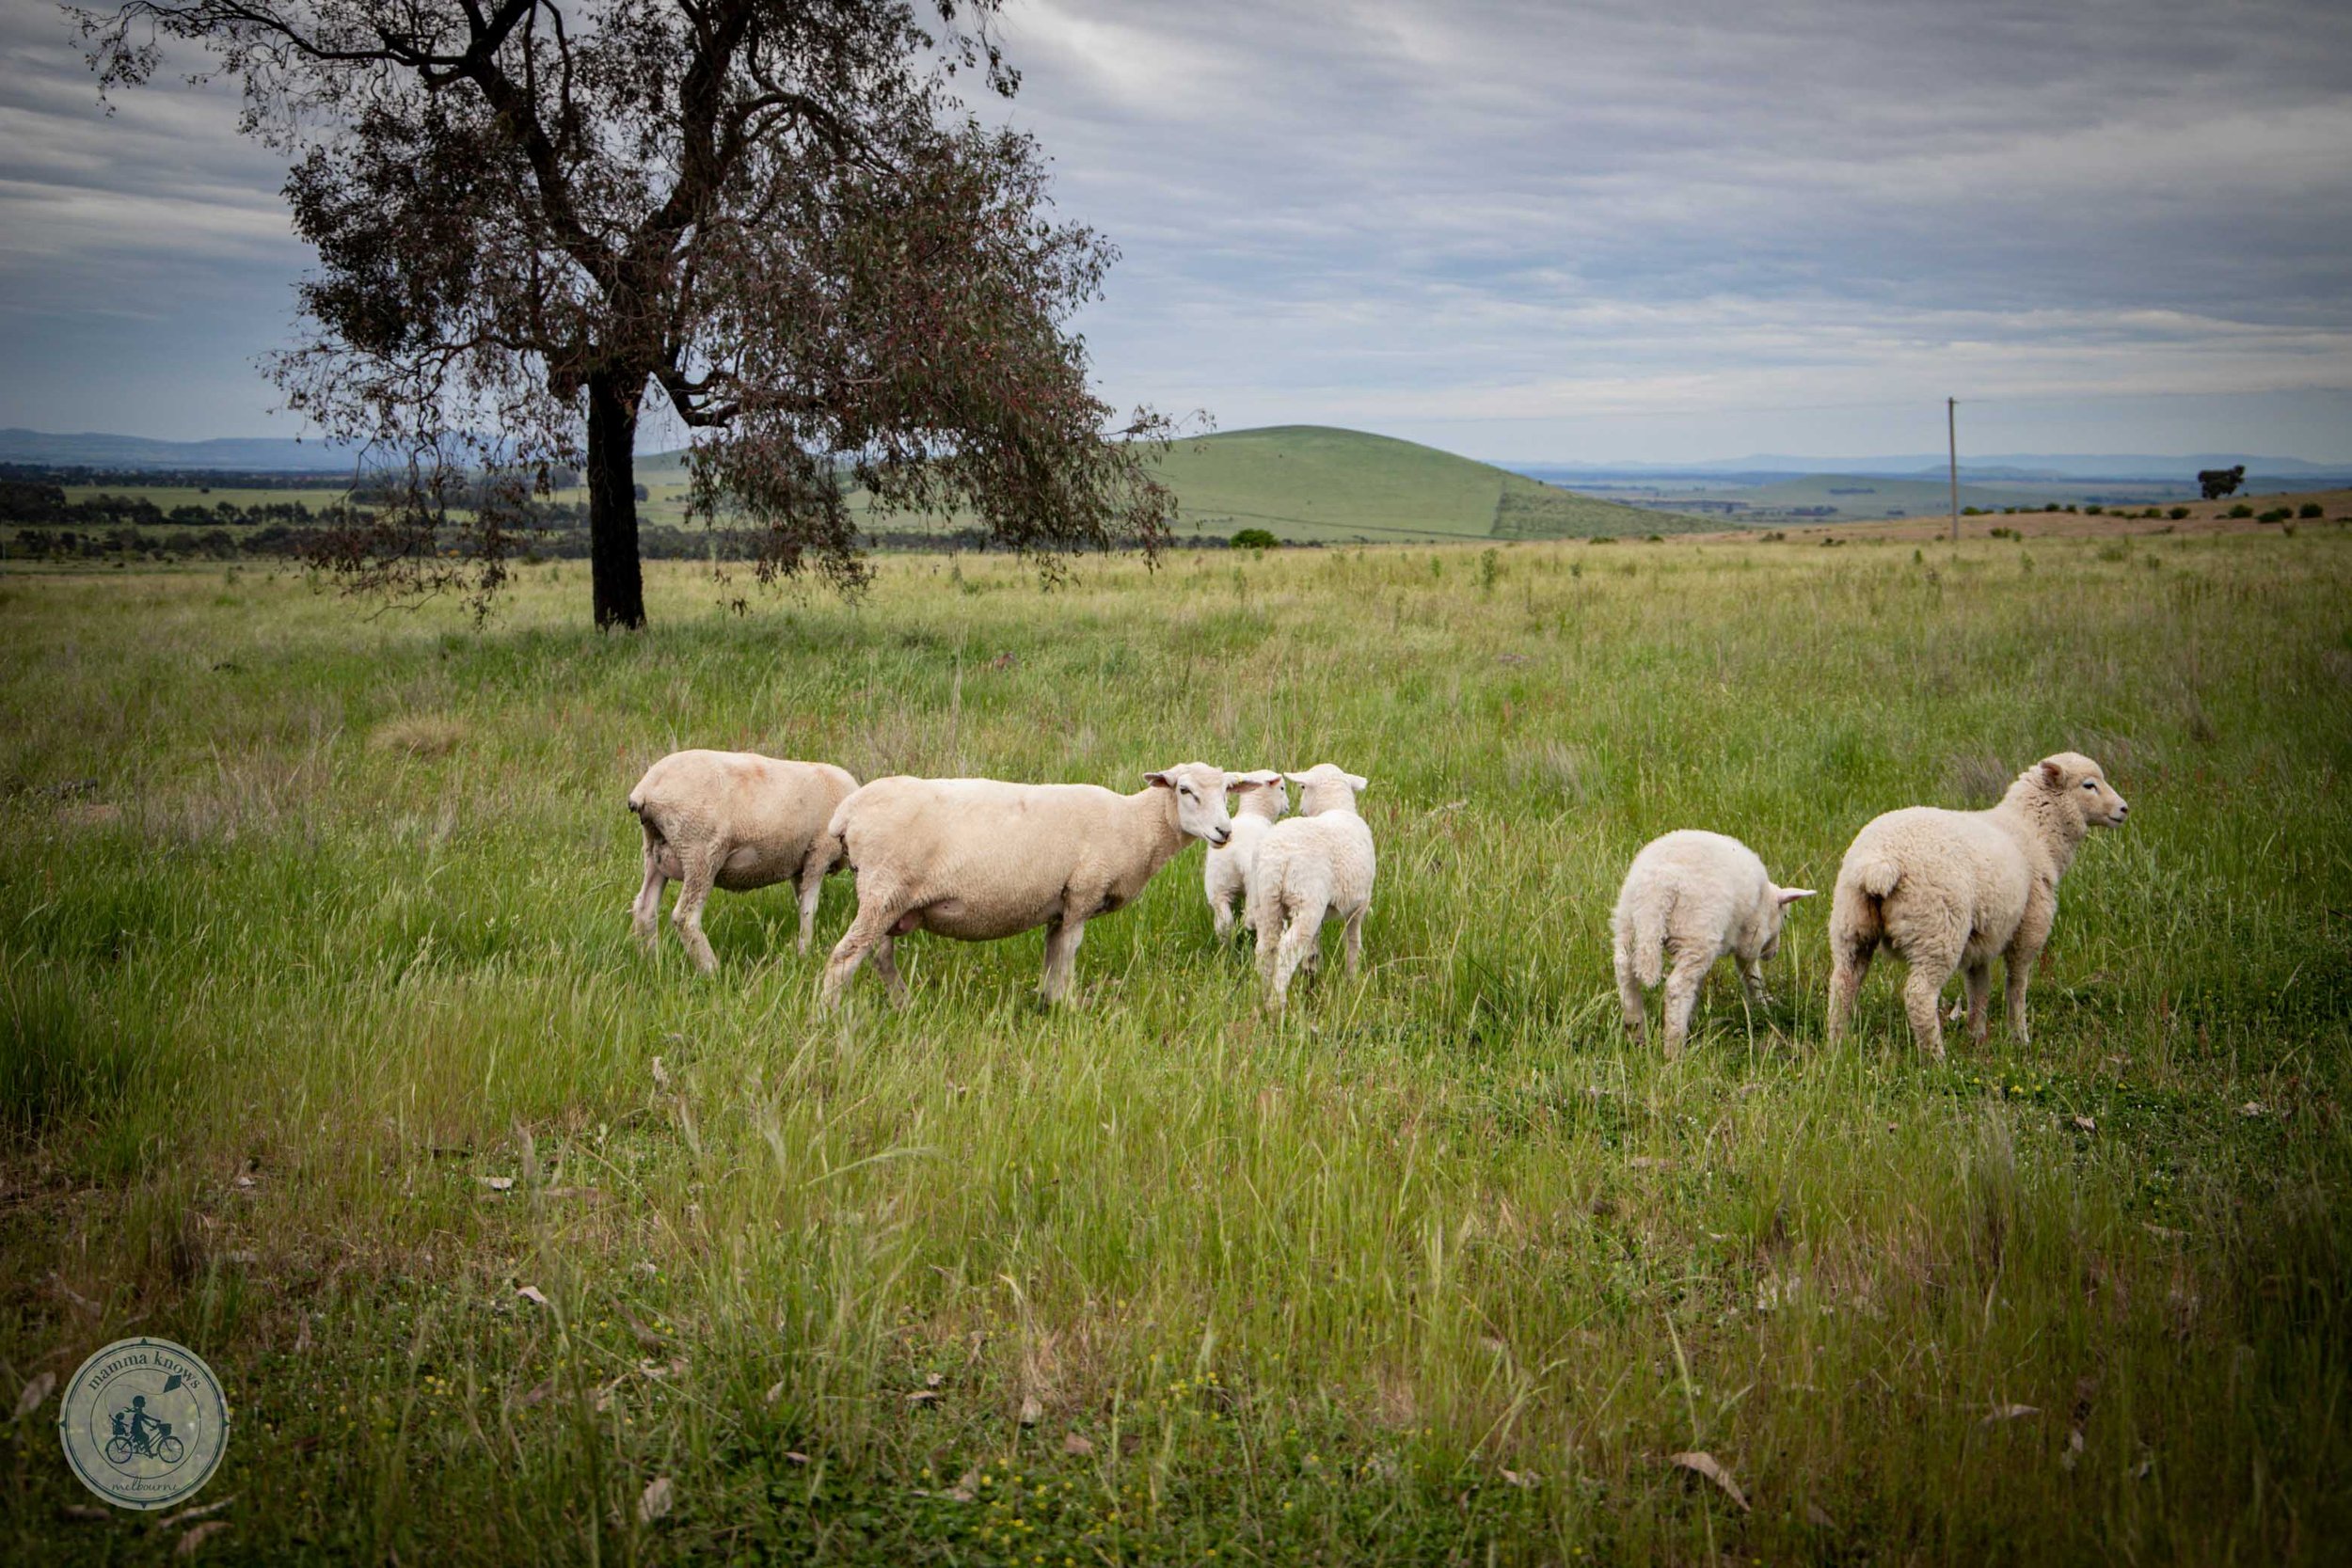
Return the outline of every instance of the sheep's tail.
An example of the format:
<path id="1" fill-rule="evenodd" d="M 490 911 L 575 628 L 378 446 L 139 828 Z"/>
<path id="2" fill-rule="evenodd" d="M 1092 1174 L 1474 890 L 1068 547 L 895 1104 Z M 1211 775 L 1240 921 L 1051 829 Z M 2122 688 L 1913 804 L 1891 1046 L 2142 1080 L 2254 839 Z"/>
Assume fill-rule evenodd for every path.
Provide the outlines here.
<path id="1" fill-rule="evenodd" d="M 1875 899 L 1883 899 L 1895 891 L 1902 876 L 1902 865 L 1893 858 L 1880 857 L 1852 867 L 1851 879 L 1861 892 Z"/>
<path id="2" fill-rule="evenodd" d="M 1635 976 L 1645 987 L 1657 987 L 1662 980 L 1666 930 L 1675 901 L 1674 895 L 1670 894 L 1663 901 L 1639 900 L 1630 914 L 1629 955 Z"/>

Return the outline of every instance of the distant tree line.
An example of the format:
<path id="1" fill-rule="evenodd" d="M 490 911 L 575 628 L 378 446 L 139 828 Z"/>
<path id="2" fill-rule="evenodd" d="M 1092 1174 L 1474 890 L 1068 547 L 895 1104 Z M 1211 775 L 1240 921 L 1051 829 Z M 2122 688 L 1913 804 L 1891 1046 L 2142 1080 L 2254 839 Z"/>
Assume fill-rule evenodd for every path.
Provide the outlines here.
<path id="1" fill-rule="evenodd" d="M 129 559 L 148 561 L 264 559 L 315 561 L 330 557 L 342 539 L 377 526 L 381 499 L 364 485 L 344 501 L 314 508 L 300 499 L 243 504 L 230 500 L 163 507 L 144 497 L 102 492 L 80 500 L 70 500 L 62 485 L 43 480 L 0 478 L 0 528 L 16 531 L 5 552 L 11 557 L 59 561 Z M 515 558 L 524 562 L 591 558 L 590 509 L 578 502 L 533 500 L 501 508 L 500 524 Z M 745 562 L 759 560 L 759 541 L 726 525 L 681 527 L 648 524 L 639 530 L 644 559 Z M 861 533 L 866 547 L 885 551 L 986 552 L 1011 548 L 982 528 L 947 531 L 874 531 Z M 1224 538 L 1204 537 L 1168 542 L 1179 547 L 1225 547 Z M 453 512 L 462 514 L 482 498 L 457 491 L 448 498 Z"/>

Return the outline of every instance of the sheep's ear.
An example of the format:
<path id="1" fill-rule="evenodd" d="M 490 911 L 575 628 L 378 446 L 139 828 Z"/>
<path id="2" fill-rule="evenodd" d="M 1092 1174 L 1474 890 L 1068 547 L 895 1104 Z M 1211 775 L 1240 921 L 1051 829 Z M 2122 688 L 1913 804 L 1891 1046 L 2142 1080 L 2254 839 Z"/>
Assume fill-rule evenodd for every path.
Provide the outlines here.
<path id="1" fill-rule="evenodd" d="M 1261 769 L 1253 771 L 1244 776 L 1260 784 L 1269 786 L 1279 784 L 1284 777 L 1279 771 L 1269 769 Z"/>
<path id="2" fill-rule="evenodd" d="M 1298 772 L 1286 772 L 1282 776 L 1290 782 L 1304 787 L 1308 786 L 1311 782 L 1306 774 Z"/>
<path id="3" fill-rule="evenodd" d="M 1174 788 L 1174 781 L 1167 771 L 1152 771 L 1143 775 L 1147 785 L 1158 787 Z"/>
<path id="4" fill-rule="evenodd" d="M 2044 760 L 2039 765 L 2042 781 L 2046 787 L 2057 787 L 2063 784 L 2064 771 L 2061 766 L 2054 760 Z"/>
<path id="5" fill-rule="evenodd" d="M 1816 896 L 1816 890 L 1804 889 L 1776 889 L 1778 901 L 1784 908 L 1796 901 Z"/>
<path id="6" fill-rule="evenodd" d="M 1350 774 L 1346 776 L 1352 790 L 1359 793 L 1365 791 L 1368 787 L 1368 779 L 1363 776 Z"/>

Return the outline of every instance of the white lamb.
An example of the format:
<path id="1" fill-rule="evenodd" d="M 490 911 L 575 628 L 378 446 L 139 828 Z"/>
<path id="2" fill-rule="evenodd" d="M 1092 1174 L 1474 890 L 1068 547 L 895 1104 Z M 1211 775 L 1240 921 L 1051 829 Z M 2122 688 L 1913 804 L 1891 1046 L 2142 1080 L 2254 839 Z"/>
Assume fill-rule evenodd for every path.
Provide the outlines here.
<path id="1" fill-rule="evenodd" d="M 1122 908 L 1138 896 L 1153 875 L 1193 837 L 1221 846 L 1232 836 L 1224 770 L 1203 762 L 1146 773 L 1147 788 L 1127 796 L 1088 784 L 1025 784 L 978 779 L 887 778 L 869 784 L 840 803 L 830 826 L 857 874 L 858 915 L 829 958 L 822 984 L 822 998 L 830 1006 L 869 953 L 896 1000 L 906 995 L 894 958 L 895 939 L 919 929 L 966 941 L 993 941 L 1043 926 L 1047 931 L 1041 989 L 1048 1004 L 1066 994 L 1087 920 Z"/>
<path id="2" fill-rule="evenodd" d="M 823 879 L 838 862 L 838 844 L 826 831 L 834 809 L 859 786 L 853 775 L 834 765 L 777 759 L 753 753 L 691 750 L 666 755 L 650 768 L 628 798 L 644 832 L 644 880 L 632 909 L 634 933 L 650 950 L 655 943 L 660 895 L 668 879 L 682 884 L 672 915 L 678 937 L 699 970 L 711 973 L 718 963 L 700 925 L 703 907 L 713 886 L 739 893 L 798 879 L 801 953 L 808 950 Z"/>
<path id="3" fill-rule="evenodd" d="M 1667 833 L 1642 847 L 1631 863 L 1613 915 L 1614 970 L 1627 1026 L 1638 1040 L 1646 1040 L 1645 989 L 1664 983 L 1664 1053 L 1677 1057 L 1688 1035 L 1690 1021 L 1706 975 L 1720 958 L 1731 955 L 1751 1003 L 1760 1007 L 1767 1000 L 1760 965 L 1775 957 L 1788 908 L 1814 891 L 1775 886 L 1759 857 L 1737 839 L 1708 832 L 1686 830 Z M 1669 974 L 1662 961 L 1669 952 L 1674 959 Z"/>
<path id="4" fill-rule="evenodd" d="M 1883 942 L 1906 960 L 1905 1006 L 1916 1045 L 1938 1059 L 1945 1055 L 1936 999 L 1955 970 L 1964 970 L 1970 1038 L 1978 1046 L 1985 1041 L 1992 960 L 2004 958 L 2009 1027 L 2020 1044 L 2028 1040 L 2026 1004 L 2031 974 L 2053 928 L 2058 882 L 2091 827 L 2121 826 L 2130 809 L 2090 757 L 2062 752 L 2026 769 L 1988 811 L 1964 812 L 1915 806 L 1884 814 L 1865 826 L 1844 856 L 1829 923 L 1833 962 L 1827 1036 L 1833 1043 L 1842 1037 L 1875 950 Z"/>
<path id="5" fill-rule="evenodd" d="M 1216 938 L 1220 944 L 1229 941 L 1236 925 L 1234 906 L 1237 899 L 1244 900 L 1264 834 L 1289 809 L 1288 792 L 1280 773 L 1270 769 L 1226 775 L 1229 787 L 1238 800 L 1232 816 L 1232 836 L 1226 844 L 1208 849 L 1203 872 L 1204 891 L 1212 911 Z"/>
<path id="6" fill-rule="evenodd" d="M 1248 892 L 1247 916 L 1256 937 L 1258 967 L 1265 985 L 1268 1008 L 1280 1012 L 1292 976 L 1303 964 L 1311 969 L 1318 959 L 1321 927 L 1329 920 L 1344 921 L 1345 965 L 1352 975 L 1360 969 L 1361 927 L 1370 906 L 1376 868 L 1372 832 L 1356 809 L 1356 798 L 1369 781 L 1327 763 L 1287 777 L 1301 786 L 1300 815 L 1269 828 L 1261 846 Z"/>

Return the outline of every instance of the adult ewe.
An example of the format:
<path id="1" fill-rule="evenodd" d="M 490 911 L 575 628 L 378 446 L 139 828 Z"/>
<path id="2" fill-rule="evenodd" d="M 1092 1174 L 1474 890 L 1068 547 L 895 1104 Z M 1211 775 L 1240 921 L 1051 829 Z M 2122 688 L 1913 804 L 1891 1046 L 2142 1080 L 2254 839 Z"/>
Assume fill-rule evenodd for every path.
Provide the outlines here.
<path id="1" fill-rule="evenodd" d="M 1232 836 L 1226 844 L 1209 848 L 1204 862 L 1203 889 L 1212 911 L 1215 935 L 1220 945 L 1229 941 L 1235 927 L 1235 901 L 1244 901 L 1263 835 L 1288 811 L 1288 793 L 1280 772 L 1270 769 L 1227 774 L 1227 782 L 1237 802 L 1232 811 Z"/>
<path id="2" fill-rule="evenodd" d="M 896 938 L 920 929 L 965 941 L 993 941 L 1043 926 L 1047 931 L 1041 989 L 1048 1004 L 1066 994 L 1086 921 L 1132 903 L 1159 868 L 1195 837 L 1221 846 L 1232 836 L 1224 770 L 1203 762 L 1146 773 L 1147 788 L 1130 796 L 1086 784 L 1024 784 L 979 779 L 885 778 L 867 784 L 839 805 L 829 827 L 857 875 L 858 915 L 829 958 L 820 993 L 830 1006 L 869 953 L 896 1000 L 906 994 L 893 957 Z"/>
<path id="3" fill-rule="evenodd" d="M 1267 831 L 1249 885 L 1247 916 L 1256 935 L 1258 962 L 1270 1011 L 1281 1012 L 1291 978 L 1302 964 L 1311 968 L 1318 959 L 1321 926 L 1333 919 L 1344 922 L 1344 954 L 1350 975 L 1360 970 L 1361 926 L 1368 911 L 1376 870 L 1372 833 L 1356 808 L 1356 798 L 1369 781 L 1327 763 L 1287 777 L 1301 786 L 1300 815 Z"/>
<path id="4" fill-rule="evenodd" d="M 644 880 L 632 909 L 634 933 L 650 949 L 655 945 L 660 895 L 668 879 L 681 882 L 672 919 L 683 945 L 702 973 L 714 971 L 718 963 L 701 927 L 701 911 L 713 886 L 739 893 L 797 879 L 799 886 L 799 952 L 808 951 L 823 878 L 837 863 L 838 844 L 826 832 L 831 815 L 859 785 L 852 774 L 834 765 L 778 759 L 753 753 L 691 750 L 666 755 L 648 769 L 627 800 L 644 832 Z"/>
<path id="5" fill-rule="evenodd" d="M 1655 839 L 1636 853 L 1613 914 L 1613 965 L 1627 1026 L 1638 1041 L 1646 1038 L 1645 988 L 1664 984 L 1664 1053 L 1670 1060 L 1679 1053 L 1706 974 L 1719 958 L 1733 955 L 1749 1001 L 1759 1008 L 1767 1001 L 1760 965 L 1776 956 L 1787 910 L 1795 901 L 1814 895 L 1812 890 L 1776 887 L 1758 856 L 1737 839 L 1708 832 L 1683 829 Z M 1672 973 L 1665 973 L 1664 957 L 1672 953 Z"/>
<path id="6" fill-rule="evenodd" d="M 1986 1038 L 1991 964 L 1995 955 L 2005 958 L 2009 1027 L 2020 1044 L 2028 1040 L 2026 1002 L 2033 969 L 2050 935 L 2057 906 L 2057 886 L 2090 828 L 2121 825 L 2130 809 L 2090 757 L 2062 752 L 2026 769 L 1994 808 L 1973 813 L 1915 806 L 1882 815 L 1862 829 L 1842 861 L 1830 924 L 1833 966 L 1827 1035 L 1833 1044 L 1842 1037 L 1873 954 L 1884 942 L 1906 961 L 1905 1006 L 1916 1044 L 1940 1060 L 1944 1054 L 1936 998 L 1955 970 L 1964 969 L 1970 1037 L 1979 1047 Z"/>

